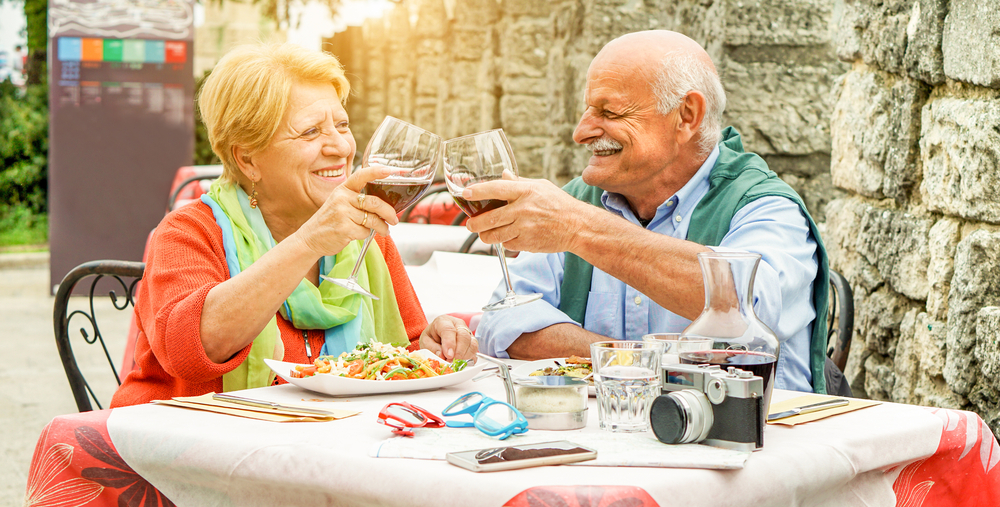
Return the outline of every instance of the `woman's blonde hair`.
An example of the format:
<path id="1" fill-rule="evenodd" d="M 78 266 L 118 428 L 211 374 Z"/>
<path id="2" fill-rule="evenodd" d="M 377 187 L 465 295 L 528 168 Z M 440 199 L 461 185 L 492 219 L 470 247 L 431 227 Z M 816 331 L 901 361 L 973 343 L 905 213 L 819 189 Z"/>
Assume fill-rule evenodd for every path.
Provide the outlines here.
<path id="1" fill-rule="evenodd" d="M 199 108 L 213 150 L 223 163 L 222 181 L 236 182 L 240 172 L 233 154 L 233 146 L 239 146 L 251 155 L 266 148 L 279 127 L 287 107 L 292 86 L 296 82 L 332 83 L 341 102 L 346 103 L 350 88 L 342 66 L 336 57 L 324 52 L 308 50 L 298 45 L 287 43 L 272 43 L 240 46 L 233 49 L 222 58 L 205 81 L 198 97 Z"/>

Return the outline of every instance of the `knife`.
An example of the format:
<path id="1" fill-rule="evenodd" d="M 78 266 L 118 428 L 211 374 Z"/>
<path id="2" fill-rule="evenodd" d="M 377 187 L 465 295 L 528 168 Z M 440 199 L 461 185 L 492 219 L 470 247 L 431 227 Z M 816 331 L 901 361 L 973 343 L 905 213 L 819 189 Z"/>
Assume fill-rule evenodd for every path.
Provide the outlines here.
<path id="1" fill-rule="evenodd" d="M 334 415 L 332 412 L 319 409 L 314 409 L 303 407 L 296 407 L 283 405 L 278 403 L 261 400 L 256 400 L 223 393 L 215 393 L 212 398 L 215 400 L 250 406 L 262 408 L 267 408 L 285 411 L 319 415 L 329 417 Z"/>
<path id="2" fill-rule="evenodd" d="M 797 415 L 848 405 L 850 401 L 844 398 L 838 398 L 795 408 L 789 410 L 769 415 L 766 421 L 772 421 L 786 418 Z"/>

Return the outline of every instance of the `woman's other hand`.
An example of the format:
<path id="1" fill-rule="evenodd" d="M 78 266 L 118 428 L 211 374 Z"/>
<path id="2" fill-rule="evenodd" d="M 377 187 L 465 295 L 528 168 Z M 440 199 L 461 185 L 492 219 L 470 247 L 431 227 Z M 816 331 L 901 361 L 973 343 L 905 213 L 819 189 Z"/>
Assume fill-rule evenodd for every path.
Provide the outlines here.
<path id="1" fill-rule="evenodd" d="M 391 169 L 379 166 L 361 169 L 351 174 L 349 178 L 334 191 L 320 208 L 296 233 L 307 247 L 318 256 L 337 254 L 351 241 L 365 239 L 372 230 L 383 236 L 388 234 L 388 226 L 397 224 L 398 220 L 395 211 L 390 205 L 375 197 L 362 195 L 362 191 L 367 183 L 374 180 L 386 178 L 393 173 Z"/>
<path id="2" fill-rule="evenodd" d="M 425 329 L 418 340 L 421 348 L 426 349 L 449 361 L 453 361 L 457 359 L 474 359 L 478 350 L 478 343 L 463 320 L 449 315 L 442 315 L 435 318 Z"/>

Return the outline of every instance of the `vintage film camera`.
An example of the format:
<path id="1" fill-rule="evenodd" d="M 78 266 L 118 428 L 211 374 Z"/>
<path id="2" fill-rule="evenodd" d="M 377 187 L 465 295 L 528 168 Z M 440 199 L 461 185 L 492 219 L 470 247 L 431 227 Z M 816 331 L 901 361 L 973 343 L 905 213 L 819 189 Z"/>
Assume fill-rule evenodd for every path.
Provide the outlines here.
<path id="1" fill-rule="evenodd" d="M 732 367 L 723 372 L 718 365 L 664 364 L 663 391 L 671 391 L 656 398 L 650 408 L 650 425 L 657 438 L 664 443 L 674 444 L 703 442 L 708 445 L 746 451 L 752 451 L 762 447 L 765 409 L 763 402 L 764 387 L 762 378 L 751 373 Z"/>

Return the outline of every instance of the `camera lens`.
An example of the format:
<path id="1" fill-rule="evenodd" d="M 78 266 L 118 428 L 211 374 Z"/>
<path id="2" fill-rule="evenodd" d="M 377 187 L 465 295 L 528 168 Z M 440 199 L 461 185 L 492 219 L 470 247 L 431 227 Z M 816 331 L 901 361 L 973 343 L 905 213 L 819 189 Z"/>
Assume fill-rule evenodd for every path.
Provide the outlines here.
<path id="1" fill-rule="evenodd" d="M 697 391 L 686 389 L 659 396 L 654 400 L 650 409 L 650 425 L 657 438 L 662 442 L 670 444 L 695 443 L 705 439 L 714 422 L 713 410 L 704 394 Z"/>

